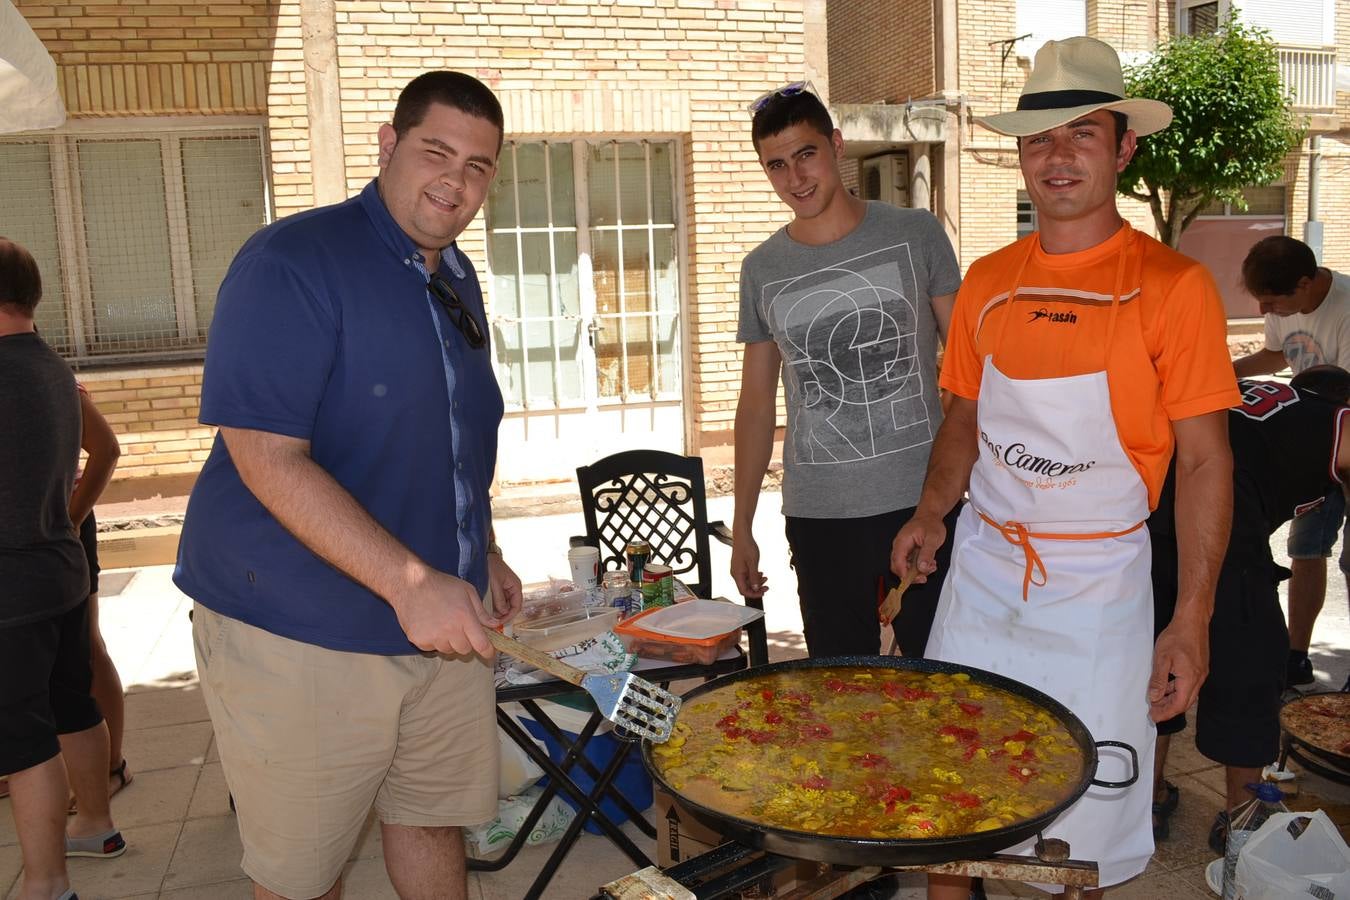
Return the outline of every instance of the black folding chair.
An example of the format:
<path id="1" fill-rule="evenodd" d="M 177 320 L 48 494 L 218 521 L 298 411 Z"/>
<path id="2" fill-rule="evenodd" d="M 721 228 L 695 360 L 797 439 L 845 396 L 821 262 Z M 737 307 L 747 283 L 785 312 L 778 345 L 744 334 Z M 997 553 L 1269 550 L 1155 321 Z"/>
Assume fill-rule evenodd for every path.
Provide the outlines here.
<path id="1" fill-rule="evenodd" d="M 621 568 L 626 564 L 624 551 L 631 538 L 645 539 L 652 547 L 652 561 L 669 566 L 697 597 L 708 598 L 711 592 L 710 536 L 729 546 L 732 542 L 732 530 L 721 521 L 708 522 L 702 458 L 652 450 L 637 450 L 618 453 L 576 470 L 589 543 L 601 550 L 601 570 Z M 761 619 L 747 626 L 750 665 L 760 665 L 768 662 L 765 622 Z M 747 606 L 763 611 L 762 598 L 742 598 Z"/>

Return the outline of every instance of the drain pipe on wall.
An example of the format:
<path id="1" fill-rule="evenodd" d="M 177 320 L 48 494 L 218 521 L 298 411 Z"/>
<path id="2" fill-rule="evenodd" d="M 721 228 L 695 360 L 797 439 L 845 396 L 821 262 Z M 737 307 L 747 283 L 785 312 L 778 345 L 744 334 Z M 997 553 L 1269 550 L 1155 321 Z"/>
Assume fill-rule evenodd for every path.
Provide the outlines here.
<path id="1" fill-rule="evenodd" d="M 1307 220 L 1305 224 L 1304 242 L 1312 249 L 1319 267 L 1322 263 L 1323 253 L 1323 224 L 1318 217 L 1321 160 L 1320 145 L 1320 135 L 1314 134 L 1309 137 L 1308 200 Z"/>

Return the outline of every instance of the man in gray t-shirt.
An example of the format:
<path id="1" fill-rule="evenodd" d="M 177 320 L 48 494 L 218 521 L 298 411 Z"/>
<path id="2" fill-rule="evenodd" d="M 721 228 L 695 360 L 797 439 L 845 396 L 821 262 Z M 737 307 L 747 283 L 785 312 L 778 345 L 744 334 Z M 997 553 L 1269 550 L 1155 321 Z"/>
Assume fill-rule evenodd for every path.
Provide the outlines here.
<path id="1" fill-rule="evenodd" d="M 918 501 L 932 440 L 942 420 L 935 369 L 938 338 L 945 332 L 961 273 L 940 222 L 929 212 L 858 200 L 844 188 L 838 171 L 844 144 L 821 101 L 799 84 L 762 97 L 755 105 L 752 133 L 760 161 L 780 198 L 793 210 L 794 220 L 750 253 L 742 264 L 739 339 L 746 344 L 736 422 L 736 497 L 732 575 L 745 596 L 762 596 L 765 585 L 750 524 L 771 454 L 780 371 L 786 394 L 787 425 L 784 443 L 783 505 L 809 652 L 814 656 L 877 653 L 880 647 L 875 605 L 890 582 L 890 542 Z M 909 655 L 921 654 L 940 585 L 911 587 L 895 627 L 900 646 Z"/>

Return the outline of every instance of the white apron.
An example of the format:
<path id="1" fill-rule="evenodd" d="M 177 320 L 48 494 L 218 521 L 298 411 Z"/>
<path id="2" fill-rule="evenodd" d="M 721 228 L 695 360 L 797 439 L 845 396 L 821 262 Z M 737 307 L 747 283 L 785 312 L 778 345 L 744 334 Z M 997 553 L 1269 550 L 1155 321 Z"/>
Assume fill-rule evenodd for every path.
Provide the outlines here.
<path id="1" fill-rule="evenodd" d="M 1105 364 L 1118 316 L 1127 250 L 1135 237 L 1127 231 L 1118 262 L 1102 370 L 1083 375 L 1042 379 L 1011 379 L 999 371 L 995 361 L 1005 328 L 1001 328 L 992 354 L 985 359 L 978 403 L 979 456 L 971 474 L 970 497 L 952 537 L 953 555 L 925 655 L 991 670 L 1025 683 L 1059 700 L 1082 720 L 1096 740 L 1124 740 L 1139 752 L 1139 781 L 1128 790 L 1091 788 L 1044 833 L 1068 840 L 1073 858 L 1098 861 L 1103 888 L 1142 873 L 1152 853 L 1151 787 L 1155 733 L 1146 696 L 1151 667 L 1153 639 L 1150 543 L 1143 522 L 1148 514 L 1147 489 L 1123 449 L 1112 414 Z M 1106 749 L 1097 770 L 1099 779 L 1115 781 L 1128 778 L 1129 761 L 1119 750 Z M 1002 324 L 1011 319 L 1014 299 L 1033 246 L 1031 242 L 1015 278 Z M 1033 839 L 1008 851 L 1030 854 Z"/>

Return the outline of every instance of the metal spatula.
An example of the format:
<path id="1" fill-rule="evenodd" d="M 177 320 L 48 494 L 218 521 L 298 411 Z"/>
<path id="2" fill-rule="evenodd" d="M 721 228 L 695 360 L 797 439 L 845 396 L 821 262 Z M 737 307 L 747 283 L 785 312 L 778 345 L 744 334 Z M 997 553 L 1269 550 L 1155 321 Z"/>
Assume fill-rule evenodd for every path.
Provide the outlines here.
<path id="1" fill-rule="evenodd" d="M 680 698 L 654 684 L 627 672 L 608 674 L 590 674 L 519 641 L 489 629 L 487 633 L 491 642 L 498 651 L 529 663 L 588 691 L 602 715 L 622 728 L 659 744 L 670 738 L 676 716 L 681 706 Z"/>

